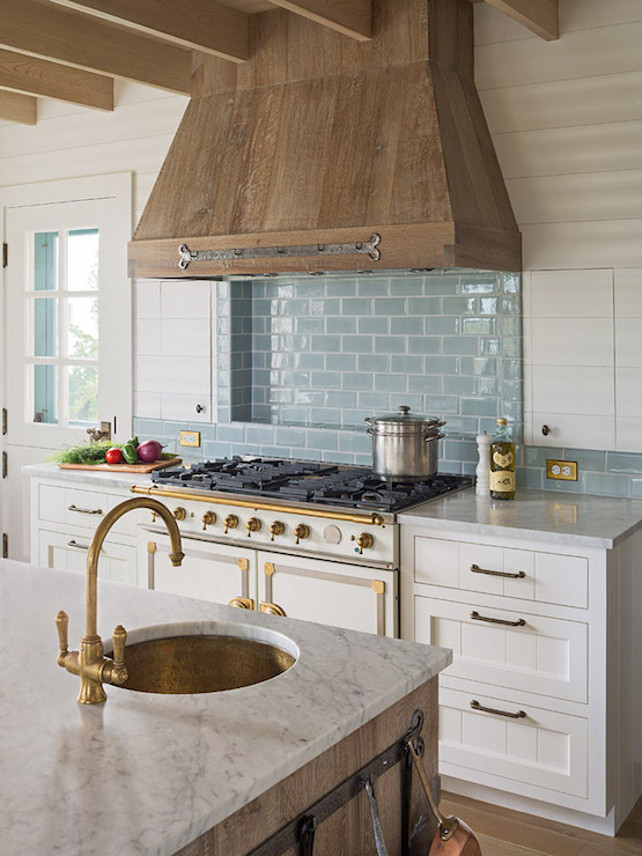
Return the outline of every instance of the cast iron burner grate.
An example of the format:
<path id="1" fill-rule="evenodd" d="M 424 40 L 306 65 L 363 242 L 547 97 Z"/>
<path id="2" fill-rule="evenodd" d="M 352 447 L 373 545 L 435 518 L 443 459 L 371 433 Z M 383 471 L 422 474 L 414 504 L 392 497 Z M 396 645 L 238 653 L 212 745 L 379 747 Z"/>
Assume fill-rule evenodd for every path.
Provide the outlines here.
<path id="1" fill-rule="evenodd" d="M 237 458 L 218 459 L 193 465 L 190 469 L 184 467 L 155 471 L 151 475 L 152 481 L 160 486 L 182 489 L 208 490 L 284 500 L 295 502 L 394 512 L 472 485 L 473 477 L 449 474 L 438 474 L 420 482 L 406 482 L 386 481 L 366 468 L 302 461 L 258 458 Z"/>

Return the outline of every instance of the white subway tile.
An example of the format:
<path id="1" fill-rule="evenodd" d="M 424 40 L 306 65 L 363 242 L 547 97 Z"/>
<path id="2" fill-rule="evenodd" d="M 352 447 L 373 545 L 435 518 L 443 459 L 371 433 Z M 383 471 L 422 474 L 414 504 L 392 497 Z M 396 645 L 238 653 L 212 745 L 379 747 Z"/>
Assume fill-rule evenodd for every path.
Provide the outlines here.
<path id="1" fill-rule="evenodd" d="M 642 367 L 642 318 L 615 318 L 616 367 Z"/>
<path id="2" fill-rule="evenodd" d="M 161 281 L 161 315 L 164 319 L 181 318 L 200 319 L 209 317 L 210 309 L 211 284 L 207 281 Z"/>
<path id="3" fill-rule="evenodd" d="M 611 269 L 584 270 L 533 271 L 531 275 L 531 310 L 533 318 L 613 317 L 613 275 Z"/>
<path id="4" fill-rule="evenodd" d="M 536 365 L 575 366 L 612 366 L 614 361 L 613 342 L 613 320 L 609 318 L 537 318 L 531 319 L 532 335 L 532 363 Z"/>
<path id="5" fill-rule="evenodd" d="M 637 418 L 619 417 L 617 424 L 617 436 L 615 448 L 619 451 L 642 452 L 642 418 Z"/>
<path id="6" fill-rule="evenodd" d="M 173 320 L 162 318 L 161 323 L 161 342 L 163 354 L 167 356 L 189 356 L 210 357 L 211 342 L 210 337 L 210 323 L 209 314 L 205 317 L 198 319 L 181 319 Z"/>
<path id="7" fill-rule="evenodd" d="M 616 368 L 616 400 L 618 421 L 624 417 L 630 417 L 638 419 L 642 419 L 642 368 Z"/>
<path id="8" fill-rule="evenodd" d="M 191 394 L 163 393 L 161 396 L 161 418 L 171 420 L 183 420 L 191 422 L 211 422 L 211 408 L 209 396 L 199 396 Z M 196 412 L 197 405 L 203 408 L 200 413 Z"/>
<path id="9" fill-rule="evenodd" d="M 628 269 L 617 269 L 614 273 L 615 297 L 615 317 L 642 317 L 642 268 L 630 268 Z"/>
<path id="10" fill-rule="evenodd" d="M 158 319 L 138 319 L 135 323 L 135 336 L 134 353 L 138 355 L 157 356 L 161 355 L 160 322 Z"/>
<path id="11" fill-rule="evenodd" d="M 161 392 L 166 393 L 179 393 L 209 397 L 210 393 L 211 373 L 211 363 L 208 357 L 173 357 L 163 356 L 160 361 L 161 381 Z"/>
<path id="12" fill-rule="evenodd" d="M 134 392 L 134 412 L 138 418 L 157 419 L 161 419 L 161 406 L 160 393 L 152 392 Z"/>
<path id="13" fill-rule="evenodd" d="M 134 373 L 134 391 L 139 392 L 160 393 L 161 386 L 160 362 L 158 357 L 146 356 L 137 356 L 135 360 Z"/>
<path id="14" fill-rule="evenodd" d="M 133 283 L 134 299 L 134 317 L 137 319 L 158 319 L 160 316 L 160 282 L 153 280 L 137 280 Z"/>
<path id="15" fill-rule="evenodd" d="M 556 366 L 532 366 L 533 384 L 533 412 L 545 414 L 549 412 L 557 414 L 591 415 L 609 416 L 613 420 L 614 412 L 614 372 L 612 368 L 592 367 L 577 367 L 569 366 L 562 369 Z"/>

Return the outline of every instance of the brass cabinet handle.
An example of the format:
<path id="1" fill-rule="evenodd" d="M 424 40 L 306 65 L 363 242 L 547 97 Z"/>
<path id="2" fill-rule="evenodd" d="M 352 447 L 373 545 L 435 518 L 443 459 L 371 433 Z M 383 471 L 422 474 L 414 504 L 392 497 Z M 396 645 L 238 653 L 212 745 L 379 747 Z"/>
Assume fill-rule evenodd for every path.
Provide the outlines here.
<path id="1" fill-rule="evenodd" d="M 482 568 L 475 564 L 471 564 L 470 568 L 470 572 L 500 577 L 516 579 L 523 579 L 526 575 L 524 571 L 514 572 L 509 572 L 493 570 Z"/>
<path id="2" fill-rule="evenodd" d="M 266 614 L 277 615 L 282 617 L 286 617 L 286 614 L 282 607 L 277 604 L 269 602 L 261 602 L 259 605 L 259 611 Z"/>
<path id="3" fill-rule="evenodd" d="M 72 539 L 72 540 L 68 541 L 67 546 L 70 547 L 77 549 L 84 550 L 88 550 L 90 546 L 81 544 Z"/>
<path id="4" fill-rule="evenodd" d="M 470 703 L 470 707 L 474 710 L 515 719 L 525 718 L 527 715 L 525 711 L 521 710 L 514 712 L 505 711 L 498 709 L 487 707 L 482 705 L 476 700 L 472 700 Z"/>
<path id="5" fill-rule="evenodd" d="M 68 511 L 92 515 L 103 515 L 103 510 L 99 508 L 100 509 L 88 509 L 77 507 L 73 503 L 68 507 Z"/>
<path id="6" fill-rule="evenodd" d="M 480 615 L 477 611 L 472 611 L 470 614 L 470 618 L 474 620 L 497 624 L 508 626 L 517 627 L 525 626 L 526 622 L 522 617 L 516 620 L 510 620 L 494 618 Z"/>
<path id="7" fill-rule="evenodd" d="M 228 605 L 233 607 L 242 608 L 240 609 L 250 610 L 254 609 L 254 602 L 251 598 L 243 597 L 235 597 L 229 601 Z"/>

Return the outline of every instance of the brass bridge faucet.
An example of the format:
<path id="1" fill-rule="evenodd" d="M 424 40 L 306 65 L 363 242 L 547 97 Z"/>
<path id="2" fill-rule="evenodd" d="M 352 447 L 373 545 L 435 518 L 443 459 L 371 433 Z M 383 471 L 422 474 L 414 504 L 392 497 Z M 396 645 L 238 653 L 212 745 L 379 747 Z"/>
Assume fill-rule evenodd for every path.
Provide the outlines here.
<path id="1" fill-rule="evenodd" d="M 113 631 L 113 660 L 104 656 L 102 639 L 97 633 L 97 568 L 100 552 L 107 533 L 118 519 L 128 512 L 140 508 L 147 508 L 158 514 L 166 524 L 169 533 L 171 548 L 169 557 L 173 566 L 180 566 L 184 557 L 178 526 L 170 511 L 159 501 L 144 496 L 127 500 L 114 507 L 99 523 L 89 548 L 87 560 L 86 615 L 86 630 L 81 642 L 79 651 L 69 651 L 67 643 L 68 617 L 62 609 L 56 617 L 60 646 L 57 664 L 68 671 L 81 677 L 81 686 L 77 701 L 82 704 L 95 704 L 104 702 L 107 698 L 103 688 L 103 683 L 122 685 L 129 676 L 124 661 L 126 630 L 120 625 Z"/>

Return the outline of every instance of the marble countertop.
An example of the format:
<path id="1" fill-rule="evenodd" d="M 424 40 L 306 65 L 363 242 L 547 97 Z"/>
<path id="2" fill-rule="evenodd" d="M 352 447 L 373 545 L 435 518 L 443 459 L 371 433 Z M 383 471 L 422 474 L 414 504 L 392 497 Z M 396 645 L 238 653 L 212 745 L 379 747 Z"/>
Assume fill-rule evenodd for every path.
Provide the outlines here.
<path id="1" fill-rule="evenodd" d="M 133 473 L 113 471 L 59 469 L 57 464 L 48 462 L 23 466 L 21 470 L 22 474 L 30 477 L 49 478 L 77 484 L 94 484 L 104 488 L 112 487 L 129 489 L 133 484 L 150 484 L 151 480 L 148 474 Z"/>
<path id="2" fill-rule="evenodd" d="M 397 519 L 403 524 L 411 524 L 442 531 L 446 528 L 463 534 L 520 537 L 568 545 L 611 548 L 642 526 L 642 501 L 583 495 L 573 495 L 528 489 L 519 490 L 514 501 L 494 501 L 487 497 L 477 496 L 472 488 L 448 496 L 440 500 L 424 503 L 399 514 Z"/>
<path id="3" fill-rule="evenodd" d="M 130 631 L 146 626 L 186 621 L 216 621 L 247 625 L 254 637 L 269 629 L 285 635 L 300 651 L 293 668 L 273 680 L 242 689 L 204 695 L 159 696 L 106 687 L 108 699 L 104 705 L 82 706 L 75 702 L 80 679 L 58 667 L 55 616 L 61 607 L 70 614 L 69 648 L 77 648 L 84 625 L 84 578 L 76 574 L 43 569 L 0 559 L 0 655 L 3 665 L 1 703 L 0 849 L 4 856 L 48 856 L 57 852 L 66 856 L 169 856 L 444 669 L 452 659 L 448 650 L 230 608 L 102 581 L 99 585 L 99 631 L 105 640 L 120 622 Z"/>

